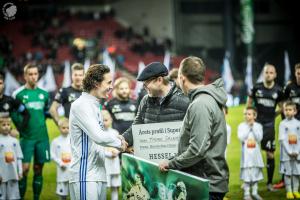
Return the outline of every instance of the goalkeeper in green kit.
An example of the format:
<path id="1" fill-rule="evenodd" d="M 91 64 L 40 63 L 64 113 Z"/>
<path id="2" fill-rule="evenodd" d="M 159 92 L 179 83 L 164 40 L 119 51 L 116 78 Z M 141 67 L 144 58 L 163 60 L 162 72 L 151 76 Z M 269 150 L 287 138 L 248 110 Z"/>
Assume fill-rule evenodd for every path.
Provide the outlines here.
<path id="1" fill-rule="evenodd" d="M 33 168 L 34 172 L 33 183 L 33 187 L 34 199 L 39 199 L 40 194 L 42 190 L 43 180 L 42 172 L 44 163 L 50 161 L 49 141 L 47 129 L 46 124 L 46 117 L 51 116 L 48 114 L 49 102 L 49 93 L 37 87 L 37 83 L 39 75 L 37 66 L 32 64 L 27 64 L 24 68 L 24 78 L 26 82 L 24 86 L 21 87 L 14 92 L 13 97 L 19 100 L 23 103 L 30 114 L 30 119 L 27 127 L 20 131 L 20 141 L 21 147 L 24 157 L 22 161 L 23 173 L 23 178 L 19 181 L 20 192 L 21 198 L 24 199 L 27 183 L 27 178 L 29 171 L 31 161 L 33 157 L 34 163 Z"/>

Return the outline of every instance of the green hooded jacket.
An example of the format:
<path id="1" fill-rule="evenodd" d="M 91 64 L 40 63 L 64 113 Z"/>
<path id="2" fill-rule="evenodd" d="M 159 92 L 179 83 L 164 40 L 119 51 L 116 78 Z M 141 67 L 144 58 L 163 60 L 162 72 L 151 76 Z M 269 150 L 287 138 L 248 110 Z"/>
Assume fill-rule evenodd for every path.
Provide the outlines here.
<path id="1" fill-rule="evenodd" d="M 208 179 L 210 183 L 210 192 L 215 192 L 224 193 L 228 192 L 229 171 L 227 163 L 225 159 L 225 150 L 227 143 L 226 123 L 224 114 L 222 108 L 226 104 L 227 97 L 222 79 L 218 79 L 214 83 L 200 87 L 189 92 L 189 97 L 191 102 L 188 108 L 183 122 L 183 126 L 181 130 L 178 148 L 178 155 L 169 162 L 169 167 L 172 169 L 178 169 L 202 178 Z"/>

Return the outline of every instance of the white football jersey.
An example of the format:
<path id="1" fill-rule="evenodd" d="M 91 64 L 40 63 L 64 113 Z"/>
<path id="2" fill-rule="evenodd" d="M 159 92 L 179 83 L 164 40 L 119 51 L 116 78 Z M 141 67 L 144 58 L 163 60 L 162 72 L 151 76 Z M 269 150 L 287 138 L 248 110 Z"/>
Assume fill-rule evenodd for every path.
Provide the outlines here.
<path id="1" fill-rule="evenodd" d="M 18 140 L 15 138 L 9 135 L 4 135 L 0 134 L 0 169 L 2 178 L 2 182 L 6 182 L 10 180 L 19 180 L 18 175 L 23 173 L 22 172 L 22 168 L 21 161 L 23 157 L 22 151 Z"/>
<path id="2" fill-rule="evenodd" d="M 114 135 L 104 132 L 103 121 L 100 109 L 100 103 L 97 98 L 87 93 L 83 92 L 79 98 L 73 102 L 71 106 L 69 122 L 71 143 L 72 159 L 70 169 L 70 183 L 75 182 L 98 181 L 106 182 L 105 164 L 104 160 L 105 160 L 104 150 L 103 146 L 108 146 L 115 147 L 119 149 L 121 148 L 121 140 Z"/>
<path id="3" fill-rule="evenodd" d="M 71 149 L 70 138 L 68 134 L 67 136 L 59 135 L 61 136 L 57 137 L 52 141 L 51 146 L 51 158 L 57 165 L 57 182 L 62 182 L 69 181 L 69 169 L 72 158 L 71 153 Z M 66 169 L 62 169 L 61 167 L 62 165 L 66 166 Z"/>

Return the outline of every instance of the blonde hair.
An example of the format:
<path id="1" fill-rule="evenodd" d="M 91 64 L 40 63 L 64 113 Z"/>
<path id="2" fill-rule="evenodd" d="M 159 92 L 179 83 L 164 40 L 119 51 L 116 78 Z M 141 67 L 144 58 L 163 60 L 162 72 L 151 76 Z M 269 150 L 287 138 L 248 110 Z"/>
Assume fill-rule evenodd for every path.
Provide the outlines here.
<path id="1" fill-rule="evenodd" d="M 130 89 L 130 81 L 129 79 L 124 77 L 119 77 L 121 78 L 116 79 L 114 83 L 114 87 L 112 92 L 112 96 L 114 97 L 118 97 L 117 93 L 117 89 L 118 90 L 120 85 L 124 82 L 128 84 L 128 85 Z"/>
<path id="2" fill-rule="evenodd" d="M 58 121 L 58 126 L 60 127 L 66 124 L 69 125 L 69 121 L 68 118 L 64 118 L 66 117 L 62 118 Z"/>
<path id="3" fill-rule="evenodd" d="M 111 114 L 107 111 L 109 110 L 101 110 L 101 114 L 104 116 L 102 117 L 106 116 L 110 118 L 111 119 L 112 119 Z"/>
<path id="4" fill-rule="evenodd" d="M 23 70 L 25 75 L 29 69 L 33 68 L 37 68 L 37 69 L 39 68 L 35 65 L 31 63 L 27 63 L 29 64 L 26 64 Z"/>
<path id="5" fill-rule="evenodd" d="M 0 117 L 0 124 L 4 123 L 2 122 L 7 122 L 7 121 L 11 122 L 11 118 L 8 116 L 6 117 Z"/>

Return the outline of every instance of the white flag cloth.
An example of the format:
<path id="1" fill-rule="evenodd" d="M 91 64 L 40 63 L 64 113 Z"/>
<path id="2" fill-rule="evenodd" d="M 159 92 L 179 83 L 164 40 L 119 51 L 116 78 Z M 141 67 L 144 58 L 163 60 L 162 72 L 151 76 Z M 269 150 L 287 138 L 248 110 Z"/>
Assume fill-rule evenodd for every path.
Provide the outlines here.
<path id="1" fill-rule="evenodd" d="M 115 63 L 110 56 L 108 51 L 106 48 L 105 51 L 103 53 L 103 64 L 109 67 L 110 69 L 110 71 L 112 75 L 112 76 L 114 80 L 115 70 Z"/>
<path id="2" fill-rule="evenodd" d="M 46 72 L 42 78 L 41 76 L 41 78 L 38 82 L 38 87 L 39 87 L 49 92 L 51 92 L 55 91 L 57 87 L 56 84 L 54 75 L 52 66 L 48 64 Z"/>
<path id="3" fill-rule="evenodd" d="M 256 83 L 263 82 L 263 81 L 264 67 L 263 67 L 260 73 L 258 78 L 257 79 Z"/>
<path id="4" fill-rule="evenodd" d="M 85 59 L 84 64 L 84 71 L 86 72 L 88 69 L 90 65 L 90 59 Z"/>
<path id="5" fill-rule="evenodd" d="M 143 87 L 143 82 L 139 81 L 136 81 L 136 84 L 134 92 L 135 97 L 138 97 L 139 92 L 140 92 Z M 141 61 L 139 62 L 138 71 L 138 75 L 142 74 L 141 73 L 145 68 L 145 64 Z"/>
<path id="6" fill-rule="evenodd" d="M 286 51 L 284 51 L 284 61 L 285 71 L 284 78 L 285 84 L 290 80 L 291 72 L 290 64 L 289 59 L 288 52 Z"/>
<path id="7" fill-rule="evenodd" d="M 71 74 L 70 63 L 69 61 L 65 61 L 64 74 L 63 84 L 62 85 L 63 87 L 67 87 L 71 86 Z"/>
<path id="8" fill-rule="evenodd" d="M 252 73 L 252 58 L 251 56 L 247 56 L 247 65 L 246 70 L 245 83 L 247 88 L 247 92 L 250 93 L 253 86 Z"/>
<path id="9" fill-rule="evenodd" d="M 169 51 L 166 51 L 164 57 L 163 65 L 164 64 L 167 68 L 169 72 L 170 65 L 170 62 L 171 56 Z"/>
<path id="10" fill-rule="evenodd" d="M 229 60 L 227 56 L 225 56 L 223 60 L 222 73 L 222 78 L 224 82 L 226 92 L 229 93 L 231 92 L 231 89 L 234 84 L 234 81 L 231 70 Z"/>
<path id="11" fill-rule="evenodd" d="M 20 84 L 11 73 L 7 70 L 5 74 L 5 78 L 4 82 L 5 86 L 4 94 L 10 96 L 11 96 L 14 91 L 20 87 Z"/>

